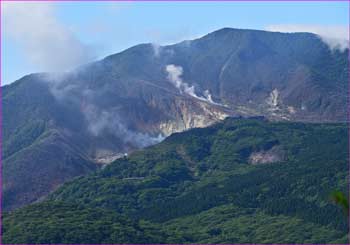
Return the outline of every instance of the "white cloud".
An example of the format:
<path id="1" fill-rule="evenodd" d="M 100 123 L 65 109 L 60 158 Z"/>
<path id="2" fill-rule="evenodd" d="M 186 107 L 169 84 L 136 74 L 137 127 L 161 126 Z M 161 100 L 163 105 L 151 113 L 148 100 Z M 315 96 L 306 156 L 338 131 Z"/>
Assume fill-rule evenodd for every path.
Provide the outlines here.
<path id="1" fill-rule="evenodd" d="M 69 28 L 62 23 L 56 16 L 54 3 L 42 2 L 7 2 L 2 4 L 3 20 L 4 32 L 15 44 L 19 46 L 24 58 L 44 71 L 60 71 L 70 69 L 78 65 L 91 61 L 94 57 L 93 49 L 80 41 Z"/>
<path id="2" fill-rule="evenodd" d="M 278 24 L 276 25 L 270 25 L 265 28 L 265 30 L 278 32 L 286 32 L 290 33 L 297 32 L 310 32 L 319 35 L 324 42 L 329 45 L 330 49 L 337 49 L 344 50 L 349 47 L 349 35 L 348 31 L 349 31 L 347 26 L 337 25 L 312 25 L 290 24 Z"/>

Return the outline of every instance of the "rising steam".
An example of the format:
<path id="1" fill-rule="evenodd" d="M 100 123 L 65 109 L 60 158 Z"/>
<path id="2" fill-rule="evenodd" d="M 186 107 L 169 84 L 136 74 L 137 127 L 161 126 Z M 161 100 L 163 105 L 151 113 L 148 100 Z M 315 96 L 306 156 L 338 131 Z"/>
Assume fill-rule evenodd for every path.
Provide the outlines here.
<path id="1" fill-rule="evenodd" d="M 144 147 L 155 144 L 163 140 L 164 138 L 160 133 L 157 137 L 153 137 L 147 134 L 133 131 L 127 128 L 121 119 L 117 112 L 102 110 L 91 104 L 84 107 L 83 112 L 86 119 L 88 123 L 88 129 L 90 133 L 94 136 L 99 136 L 105 133 L 111 134 L 116 136 L 121 139 L 126 143 L 129 143 L 141 148 Z"/>
<path id="2" fill-rule="evenodd" d="M 77 82 L 73 84 L 69 82 L 69 76 L 66 77 L 62 76 L 60 77 L 50 74 L 45 77 L 49 83 L 51 92 L 59 102 L 67 106 L 73 106 L 80 109 L 80 111 L 87 124 L 87 130 L 91 136 L 96 137 L 102 136 L 107 134 L 115 136 L 123 142 L 134 146 L 140 148 L 155 144 L 163 140 L 164 138 L 161 134 L 157 136 L 152 136 L 146 133 L 136 132 L 128 128 L 126 123 L 122 119 L 119 112 L 113 108 L 102 108 L 97 106 L 96 103 L 106 92 L 110 91 L 110 87 L 102 87 L 97 91 L 89 88 L 85 86 L 86 84 L 82 82 Z"/>
<path id="3" fill-rule="evenodd" d="M 215 104 L 220 105 L 219 103 L 215 103 L 213 100 L 209 90 L 205 90 L 203 94 L 204 94 L 205 97 L 201 96 L 198 96 L 195 92 L 195 88 L 193 85 L 191 86 L 184 82 L 181 77 L 183 73 L 183 69 L 181 66 L 177 66 L 172 64 L 166 66 L 166 70 L 168 74 L 168 80 L 178 89 L 180 93 L 184 93 L 190 96 L 200 100 L 208 102 L 212 104 Z"/>

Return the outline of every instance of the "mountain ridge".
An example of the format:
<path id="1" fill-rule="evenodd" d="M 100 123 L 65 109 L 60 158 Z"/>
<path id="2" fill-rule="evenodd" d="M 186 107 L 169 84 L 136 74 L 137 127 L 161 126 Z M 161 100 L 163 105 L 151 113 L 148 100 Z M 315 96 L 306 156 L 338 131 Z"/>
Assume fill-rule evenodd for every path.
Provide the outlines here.
<path id="1" fill-rule="evenodd" d="M 172 45 L 160 46 L 149 44 L 138 45 L 65 73 L 43 73 L 28 75 L 12 84 L 3 87 L 3 103 L 4 171 L 8 173 L 5 182 L 4 209 L 11 209 L 31 203 L 27 201 L 15 201 L 22 196 L 27 196 L 31 200 L 35 200 L 46 195 L 55 188 L 48 188 L 51 184 L 49 179 L 57 179 L 57 187 L 66 180 L 86 173 L 129 152 L 158 142 L 169 135 L 196 127 L 206 127 L 229 116 L 264 116 L 274 121 L 337 122 L 346 121 L 347 85 L 347 52 L 333 51 L 315 34 L 288 34 L 260 31 L 237 30 L 224 28 L 200 38 Z M 43 142 L 44 147 L 54 144 L 58 149 L 64 149 L 62 162 L 52 158 L 55 154 L 50 152 L 45 156 L 44 151 L 34 147 L 28 149 L 43 133 L 58 132 L 56 139 L 47 138 L 47 144 Z M 41 182 L 37 173 L 42 173 L 42 165 L 51 173 L 47 181 Z M 81 171 L 78 163 L 69 163 L 70 159 L 83 159 L 85 171 Z M 18 159 L 8 157 L 14 154 L 22 152 L 26 148 L 28 152 Z M 51 170 L 63 166 L 70 170 L 64 174 Z M 11 197 L 17 205 L 10 204 L 7 193 L 12 193 Z M 32 188 L 38 188 L 42 194 L 33 194 Z M 33 164 L 26 164 L 25 158 L 31 159 Z M 20 176 L 25 176 L 23 183 L 19 183 Z M 69 148 L 63 141 L 71 142 Z M 6 169 L 16 169 L 15 173 Z M 32 158 L 35 154 L 39 158 Z"/>

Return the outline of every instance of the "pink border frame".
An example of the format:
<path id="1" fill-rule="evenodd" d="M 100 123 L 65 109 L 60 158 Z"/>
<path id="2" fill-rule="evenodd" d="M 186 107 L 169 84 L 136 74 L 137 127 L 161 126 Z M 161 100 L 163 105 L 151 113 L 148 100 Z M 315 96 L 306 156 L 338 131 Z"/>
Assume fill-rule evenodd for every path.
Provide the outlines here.
<path id="1" fill-rule="evenodd" d="M 0 2 L 350 2 L 350 0 L 0 0 Z"/>
<path id="2" fill-rule="evenodd" d="M 348 35 L 349 41 L 348 45 L 349 49 L 348 56 L 348 86 L 347 109 L 348 138 L 348 149 L 349 177 L 350 175 L 350 0 L 0 0 L 0 245 L 2 244 L 2 129 L 3 131 L 2 122 L 2 56 L 2 47 L 1 43 L 2 31 L 2 2 L 348 2 Z M 83 245 L 114 245 L 112 244 L 80 244 Z M 220 244 L 190 244 L 193 245 L 222 245 Z M 249 245 L 247 244 L 227 244 L 230 245 Z M 350 225 L 349 227 L 348 236 L 350 236 Z M 270 245 L 278 244 L 279 245 L 283 245 L 280 243 L 274 243 Z M 260 244 L 256 243 L 255 245 L 267 245 L 265 244 Z M 22 244 L 10 244 L 13 245 L 24 245 Z M 78 245 L 76 244 L 64 244 L 67 245 Z M 162 245 L 160 244 L 148 244 L 151 245 Z M 127 244 L 130 245 L 140 245 L 138 244 Z M 313 244 L 303 244 L 306 245 L 315 245 Z M 350 224 L 350 219 L 348 216 L 349 222 Z M 26 244 L 29 245 L 35 245 L 33 244 Z M 47 244 L 41 244 L 44 245 L 49 245 Z M 336 245 L 341 245 L 339 244 L 333 244 Z"/>

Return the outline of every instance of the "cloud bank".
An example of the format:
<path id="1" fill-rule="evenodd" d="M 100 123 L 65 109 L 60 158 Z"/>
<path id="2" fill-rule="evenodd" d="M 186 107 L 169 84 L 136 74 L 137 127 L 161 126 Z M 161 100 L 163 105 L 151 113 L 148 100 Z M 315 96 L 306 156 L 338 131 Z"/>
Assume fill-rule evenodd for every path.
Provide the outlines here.
<path id="1" fill-rule="evenodd" d="M 290 33 L 297 32 L 310 32 L 319 35 L 322 40 L 332 49 L 338 49 L 342 51 L 349 47 L 349 35 L 347 26 L 327 25 L 311 25 L 289 24 L 279 24 L 275 25 L 270 25 L 264 28 L 268 31 L 281 32 L 286 32 Z"/>
<path id="2" fill-rule="evenodd" d="M 28 61 L 36 65 L 45 71 L 62 71 L 70 69 L 78 65 L 89 62 L 95 57 L 93 49 L 81 42 L 69 28 L 59 21 L 55 13 L 55 4 L 46 2 L 4 2 L 2 7 L 3 15 L 3 24 L 4 32 L 14 43 L 20 47 L 24 58 Z"/>

